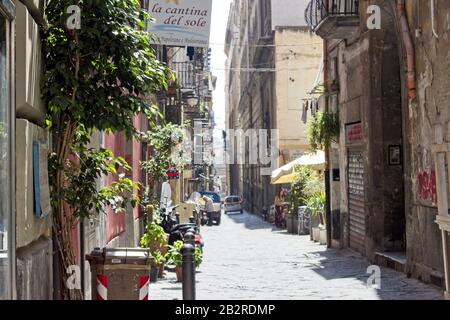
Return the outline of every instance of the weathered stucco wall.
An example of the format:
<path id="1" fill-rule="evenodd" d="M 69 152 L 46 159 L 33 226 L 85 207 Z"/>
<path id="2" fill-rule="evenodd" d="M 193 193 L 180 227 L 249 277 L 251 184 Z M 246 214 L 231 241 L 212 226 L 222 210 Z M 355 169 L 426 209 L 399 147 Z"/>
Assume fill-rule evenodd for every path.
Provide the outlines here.
<path id="1" fill-rule="evenodd" d="M 406 54 L 395 16 L 389 3 L 384 3 L 384 12 L 389 14 L 382 14 L 382 30 L 368 30 L 363 25 L 360 37 L 339 45 L 338 57 L 339 63 L 341 132 L 340 151 L 341 190 L 348 190 L 347 179 L 347 152 L 345 136 L 345 124 L 362 121 L 364 129 L 364 146 L 366 231 L 366 255 L 373 260 L 375 251 L 387 251 L 400 250 L 406 246 L 407 262 L 407 273 L 426 282 L 441 284 L 443 266 L 440 234 L 435 221 L 437 209 L 435 169 L 430 147 L 435 141 L 435 132 L 442 130 L 445 138 L 450 141 L 449 75 L 450 61 L 448 36 L 450 32 L 450 3 L 436 0 L 436 27 L 439 39 L 432 35 L 430 1 L 407 2 L 408 19 L 415 48 L 418 86 L 418 101 L 408 104 L 406 88 Z M 342 196 L 341 203 L 342 240 L 345 245 L 348 240 L 348 197 Z M 403 167 L 389 165 L 389 149 L 390 145 L 402 145 Z M 398 201 L 404 197 L 404 202 Z"/>
<path id="2" fill-rule="evenodd" d="M 52 240 L 48 238 L 42 237 L 37 241 L 28 246 L 17 251 L 17 300 L 49 300 L 53 299 L 53 258 Z"/>
<path id="3" fill-rule="evenodd" d="M 310 0 L 271 0 L 272 20 L 272 29 L 274 30 L 280 26 L 307 26 L 304 15 L 304 12 Z"/>
<path id="4" fill-rule="evenodd" d="M 51 217 L 39 220 L 34 213 L 33 178 L 33 154 L 32 150 L 33 140 L 49 147 L 47 131 L 35 124 L 42 123 L 42 119 L 46 116 L 40 96 L 41 62 L 39 28 L 24 5 L 18 1 L 14 1 L 17 9 L 16 50 L 16 95 L 17 113 L 16 130 L 16 164 L 17 168 L 16 199 L 17 214 L 16 223 L 17 236 L 16 243 L 17 248 L 26 246 L 35 241 L 42 235 L 51 235 Z"/>
<path id="5" fill-rule="evenodd" d="M 34 188 L 33 171 L 33 141 L 38 141 L 45 144 L 47 140 L 47 135 L 45 130 L 25 120 L 19 118 L 16 122 L 16 166 L 17 170 L 16 193 L 16 248 L 24 247 L 37 240 L 43 235 L 51 236 L 52 220 L 50 215 L 41 219 L 36 217 L 34 207 L 34 196 L 33 192 Z"/>
<path id="6" fill-rule="evenodd" d="M 419 36 L 413 39 L 416 53 L 416 72 L 418 92 L 418 101 L 410 106 L 408 114 L 410 120 L 409 135 L 411 147 L 411 213 L 408 217 L 408 259 L 409 265 L 408 272 L 417 277 L 434 282 L 432 275 L 439 275 L 443 270 L 441 238 L 438 228 L 434 221 L 437 213 L 437 201 L 435 169 L 431 152 L 431 146 L 435 142 L 435 132 L 442 130 L 446 141 L 450 143 L 450 112 L 449 97 L 450 79 L 449 75 L 450 65 L 450 43 L 449 39 L 450 31 L 450 2 L 443 0 L 436 0 L 435 5 L 435 27 L 436 37 L 432 31 L 432 19 L 430 1 L 417 1 L 414 5 L 408 2 L 408 16 L 411 30 L 420 30 Z"/>
<path id="7" fill-rule="evenodd" d="M 15 1 L 16 9 L 16 62 L 15 66 L 16 70 L 16 107 L 17 117 L 21 118 L 25 118 L 42 126 L 46 112 L 41 98 L 40 87 L 40 83 L 42 72 L 42 63 L 41 48 L 39 32 L 39 27 L 35 22 L 25 6 L 20 1 Z M 35 6 L 37 7 L 44 2 L 35 0 Z"/>
<path id="8" fill-rule="evenodd" d="M 359 146 L 364 150 L 366 231 L 366 255 L 372 260 L 376 251 L 401 251 L 406 246 L 408 261 L 408 273 L 427 282 L 439 277 L 442 270 L 441 245 L 438 229 L 434 222 L 436 212 L 433 202 L 435 187 L 432 172 L 432 164 L 430 152 L 431 140 L 434 136 L 432 119 L 440 118 L 443 126 L 448 126 L 448 106 L 445 112 L 436 107 L 435 100 L 440 101 L 439 105 L 445 105 L 445 97 L 436 98 L 438 94 L 445 95 L 449 88 L 448 65 L 448 42 L 440 43 L 441 49 L 434 58 L 429 48 L 435 47 L 436 43 L 424 44 L 424 40 L 433 41 L 432 36 L 425 33 L 425 27 L 421 26 L 424 31 L 423 39 L 416 44 L 419 86 L 419 104 L 409 108 L 405 99 L 404 78 L 405 78 L 404 59 L 401 38 L 398 37 L 396 20 L 391 7 L 384 7 L 386 12 L 391 11 L 391 15 L 382 15 L 382 30 L 364 31 L 358 39 L 339 44 L 338 49 L 330 52 L 330 60 L 337 57 L 338 61 L 340 92 L 339 100 L 341 120 L 340 163 L 342 197 L 341 204 L 342 243 L 348 245 L 348 200 L 345 194 L 348 190 L 347 173 L 347 148 L 345 136 L 345 124 L 362 121 L 364 130 L 364 145 Z M 403 167 L 389 164 L 389 146 L 401 145 L 406 154 L 403 154 Z M 441 70 L 433 72 L 430 61 L 435 61 Z M 426 8 L 417 8 L 422 12 L 426 12 Z M 420 27 L 412 26 L 412 31 Z"/>
<path id="9" fill-rule="evenodd" d="M 293 153 L 299 151 L 307 151 L 309 148 L 309 142 L 306 134 L 308 126 L 301 121 L 303 100 L 312 89 L 320 67 L 323 49 L 322 39 L 312 34 L 304 28 L 277 28 L 275 32 L 275 41 L 276 49 L 275 56 L 276 78 L 276 102 L 277 124 L 276 126 L 279 131 L 280 143 L 280 149 L 285 156 L 284 161 L 288 162 L 295 159 L 290 158 Z"/>
<path id="10" fill-rule="evenodd" d="M 48 133 L 42 126 L 45 115 L 45 108 L 41 99 L 40 82 L 42 73 L 39 28 L 24 5 L 18 1 L 14 1 L 16 8 L 16 36 L 15 40 L 16 52 L 16 76 L 15 81 L 17 118 L 16 123 L 16 237 L 17 274 L 16 281 L 18 299 L 51 299 L 53 290 L 52 281 L 52 260 L 53 254 L 51 236 L 51 215 L 40 219 L 35 215 L 34 200 L 33 157 L 33 141 L 38 141 L 42 146 L 49 147 Z M 44 2 L 36 0 L 34 4 L 37 9 Z"/>
<path id="11" fill-rule="evenodd" d="M 369 100 L 364 112 L 368 139 L 367 160 L 368 185 L 367 200 L 368 220 L 367 218 L 369 240 L 367 249 L 369 257 L 373 258 L 376 251 L 405 251 L 405 243 L 404 176 L 403 172 L 405 164 L 401 162 L 397 164 L 391 163 L 389 148 L 398 146 L 403 151 L 403 127 L 399 49 L 398 49 L 394 15 L 391 12 L 382 16 L 382 26 L 380 30 L 371 30 L 364 33 L 370 39 L 369 56 L 369 64 L 370 84 L 368 88 Z M 387 12 L 391 8 L 385 8 Z"/>
<path id="12" fill-rule="evenodd" d="M 341 130 L 339 148 L 340 189 L 343 193 L 340 198 L 340 216 L 341 228 L 340 232 L 341 240 L 341 246 L 348 247 L 349 243 L 349 207 L 347 190 L 348 190 L 348 146 L 346 143 L 346 124 L 363 121 L 363 105 L 365 100 L 364 91 L 368 84 L 367 76 L 368 72 L 368 61 L 369 39 L 364 38 L 347 46 L 342 42 L 336 47 L 331 47 L 329 60 L 336 59 L 339 72 L 339 77 L 338 79 L 340 88 L 339 97 L 339 109 L 341 125 Z M 354 146 L 360 149 L 364 149 L 364 145 Z"/>

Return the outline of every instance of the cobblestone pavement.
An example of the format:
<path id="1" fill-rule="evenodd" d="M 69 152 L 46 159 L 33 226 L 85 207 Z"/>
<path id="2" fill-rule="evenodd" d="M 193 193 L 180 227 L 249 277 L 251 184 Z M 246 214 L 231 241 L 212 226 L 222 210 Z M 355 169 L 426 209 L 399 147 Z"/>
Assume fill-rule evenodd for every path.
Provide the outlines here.
<path id="1" fill-rule="evenodd" d="M 366 283 L 369 276 L 367 272 L 369 262 L 354 252 L 343 250 L 331 250 L 310 241 L 308 236 L 289 235 L 283 231 L 276 230 L 257 216 L 246 214 L 228 216 L 222 215 L 222 226 L 203 227 L 202 232 L 205 242 L 204 261 L 197 275 L 197 296 L 198 300 L 233 299 L 262 300 L 306 299 L 310 300 L 341 299 L 441 299 L 442 295 L 440 290 L 413 279 L 408 279 L 404 274 L 385 268 L 381 268 L 381 289 L 368 288 Z M 160 280 L 150 286 L 150 296 L 152 300 L 170 300 L 182 298 L 181 285 L 175 282 L 175 273 L 167 272 L 165 280 Z"/>

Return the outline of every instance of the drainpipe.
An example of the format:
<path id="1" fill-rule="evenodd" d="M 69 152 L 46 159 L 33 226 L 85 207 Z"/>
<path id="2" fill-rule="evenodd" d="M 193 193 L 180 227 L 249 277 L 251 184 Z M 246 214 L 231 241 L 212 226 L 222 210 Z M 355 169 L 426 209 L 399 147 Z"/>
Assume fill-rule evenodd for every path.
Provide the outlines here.
<path id="1" fill-rule="evenodd" d="M 436 30 L 436 24 L 435 7 L 435 2 L 434 0 L 430 0 L 431 16 L 432 28 L 432 32 L 435 38 L 439 39 L 439 37 Z"/>
<path id="2" fill-rule="evenodd" d="M 405 0 L 397 0 L 397 15 L 398 21 L 400 25 L 403 44 L 405 48 L 407 56 L 407 78 L 408 96 L 411 102 L 417 99 L 417 87 L 415 65 L 415 52 L 407 18 L 406 13 L 405 4 Z"/>

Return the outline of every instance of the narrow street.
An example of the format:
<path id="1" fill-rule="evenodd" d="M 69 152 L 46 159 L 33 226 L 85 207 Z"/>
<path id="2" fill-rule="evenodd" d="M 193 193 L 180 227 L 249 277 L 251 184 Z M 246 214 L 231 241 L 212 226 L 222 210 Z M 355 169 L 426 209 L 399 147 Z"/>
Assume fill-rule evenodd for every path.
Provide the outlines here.
<path id="1" fill-rule="evenodd" d="M 441 299 L 442 295 L 440 290 L 413 279 L 408 279 L 404 274 L 385 268 L 381 268 L 381 290 L 368 288 L 366 284 L 368 277 L 367 269 L 369 262 L 355 253 L 345 250 L 341 251 L 331 250 L 310 241 L 308 236 L 289 235 L 283 231 L 274 230 L 272 226 L 253 214 L 222 216 L 222 226 L 202 227 L 202 233 L 205 243 L 204 260 L 197 275 L 197 299 L 202 300 L 230 299 L 269 300 L 300 299 L 318 300 L 345 299 L 384 299 Z M 160 280 L 150 286 L 150 300 L 173 300 L 182 298 L 181 284 L 176 282 L 174 273 L 167 272 L 165 280 Z"/>

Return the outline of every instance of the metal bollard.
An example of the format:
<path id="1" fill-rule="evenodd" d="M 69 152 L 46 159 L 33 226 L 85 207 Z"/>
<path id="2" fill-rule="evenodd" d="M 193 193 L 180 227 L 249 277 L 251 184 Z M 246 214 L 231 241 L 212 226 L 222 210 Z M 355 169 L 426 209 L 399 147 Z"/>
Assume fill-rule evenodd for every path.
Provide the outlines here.
<path id="1" fill-rule="evenodd" d="M 184 239 L 184 243 L 193 245 L 195 248 L 195 230 L 191 229 L 189 229 L 186 233 L 183 238 Z"/>
<path id="2" fill-rule="evenodd" d="M 196 295 L 195 284 L 196 284 L 195 277 L 195 246 L 189 243 L 185 243 L 183 247 L 181 252 L 183 257 L 182 266 L 182 280 L 183 300 L 191 301 L 196 299 Z"/>

